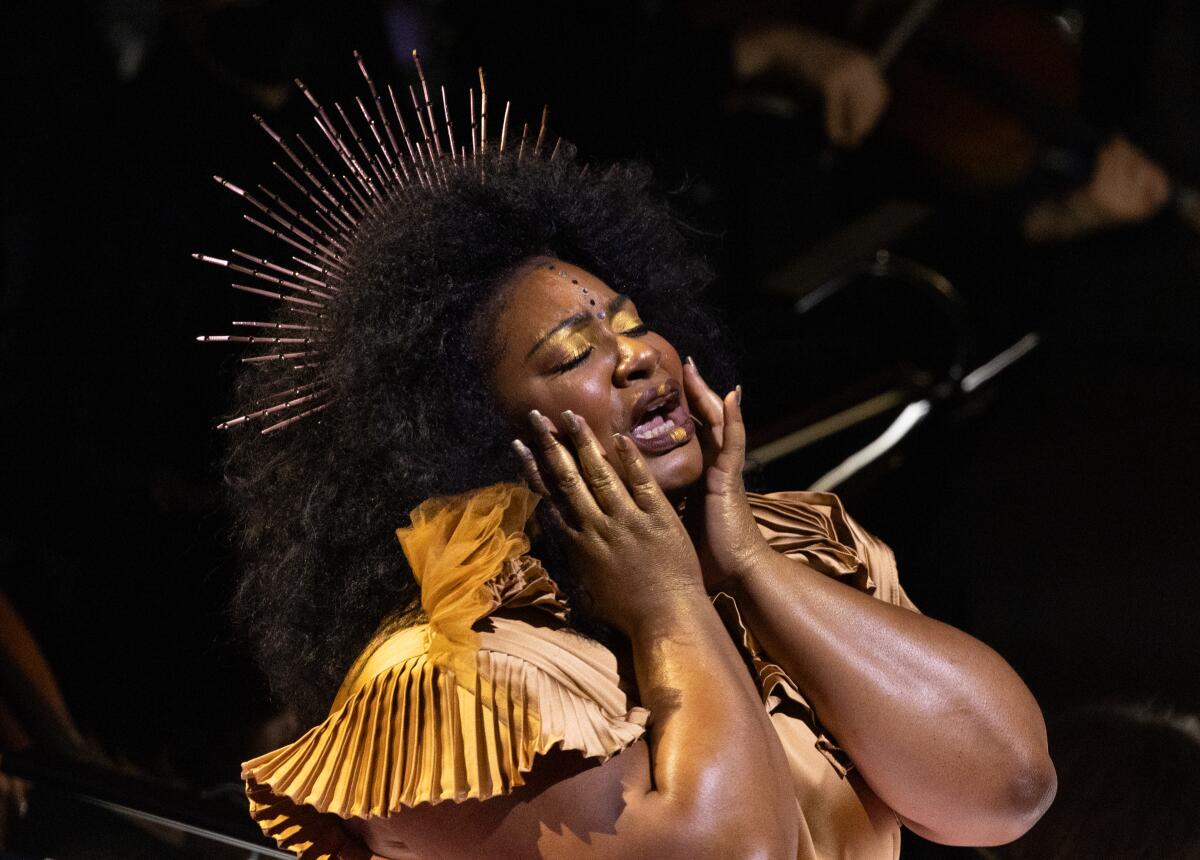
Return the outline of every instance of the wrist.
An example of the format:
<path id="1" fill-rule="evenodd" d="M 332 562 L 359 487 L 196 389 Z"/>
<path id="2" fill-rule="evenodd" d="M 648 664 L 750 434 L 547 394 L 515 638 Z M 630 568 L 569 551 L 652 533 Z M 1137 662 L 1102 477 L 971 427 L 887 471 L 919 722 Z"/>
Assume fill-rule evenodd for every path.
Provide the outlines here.
<path id="1" fill-rule="evenodd" d="M 676 635 L 695 626 L 704 613 L 712 609 L 710 599 L 701 587 L 687 587 L 677 589 L 661 590 L 649 599 L 639 601 L 637 606 L 624 613 L 618 625 L 631 640 L 652 639 Z"/>
<path id="2" fill-rule="evenodd" d="M 734 593 L 743 590 L 765 574 L 777 554 L 760 534 L 756 534 L 756 539 L 746 549 L 734 554 L 719 580 L 720 588 L 716 589 Z"/>

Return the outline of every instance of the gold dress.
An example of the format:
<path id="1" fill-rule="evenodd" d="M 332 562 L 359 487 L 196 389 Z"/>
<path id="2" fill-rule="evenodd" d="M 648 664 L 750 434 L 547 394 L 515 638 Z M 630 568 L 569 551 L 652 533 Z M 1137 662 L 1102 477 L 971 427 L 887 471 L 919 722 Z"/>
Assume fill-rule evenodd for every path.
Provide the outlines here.
<path id="1" fill-rule="evenodd" d="M 413 526 L 397 533 L 420 585 L 427 623 L 379 632 L 350 669 L 325 720 L 292 743 L 242 764 L 252 817 L 277 843 L 305 860 L 406 860 L 419 856 L 385 836 L 379 821 L 418 804 L 494 798 L 521 786 L 536 757 L 557 746 L 603 762 L 642 737 L 651 714 L 628 699 L 634 679 L 619 676 L 617 658 L 607 647 L 570 631 L 563 596 L 530 551 L 523 527 L 537 499 L 521 485 L 498 484 L 465 496 L 427 501 L 412 513 Z M 801 835 L 798 860 L 898 858 L 900 833 L 897 819 L 852 772 L 852 762 L 827 734 L 795 683 L 765 655 L 741 620 L 733 598 L 722 592 L 712 600 L 756 675 L 763 701 L 788 758 L 794 782 Z M 773 549 L 875 597 L 916 611 L 899 584 L 892 552 L 851 520 L 832 493 L 747 494 L 757 523 Z M 544 610 L 550 625 L 535 625 L 504 614 L 504 610 Z"/>

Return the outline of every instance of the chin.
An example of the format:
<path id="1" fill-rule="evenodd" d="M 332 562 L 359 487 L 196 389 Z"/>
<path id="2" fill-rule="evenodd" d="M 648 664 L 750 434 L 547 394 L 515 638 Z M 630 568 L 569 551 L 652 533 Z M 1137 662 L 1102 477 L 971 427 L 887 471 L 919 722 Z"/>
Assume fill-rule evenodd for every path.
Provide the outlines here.
<path id="1" fill-rule="evenodd" d="M 690 488 L 699 481 L 703 473 L 703 456 L 698 438 L 692 437 L 685 444 L 652 458 L 646 459 L 649 469 L 664 494 L 673 499 L 680 497 Z"/>

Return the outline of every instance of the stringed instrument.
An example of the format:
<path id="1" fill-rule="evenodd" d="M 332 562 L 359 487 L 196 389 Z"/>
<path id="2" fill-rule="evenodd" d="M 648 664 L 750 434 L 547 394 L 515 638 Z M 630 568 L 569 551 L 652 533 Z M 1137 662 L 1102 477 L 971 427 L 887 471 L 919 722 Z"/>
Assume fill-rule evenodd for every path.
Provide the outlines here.
<path id="1" fill-rule="evenodd" d="M 857 34 L 862 44 L 876 44 L 874 58 L 892 86 L 892 100 L 883 128 L 913 152 L 936 175 L 958 190 L 985 192 L 1017 186 L 1039 168 L 1078 183 L 1089 179 L 1095 154 L 1110 135 L 1089 123 L 1079 110 L 1081 83 L 1078 49 L 1063 26 L 1046 12 L 1006 0 L 909 0 L 905 3 L 885 3 L 872 10 Z M 1200 192 L 1173 179 L 1168 208 L 1200 234 Z"/>

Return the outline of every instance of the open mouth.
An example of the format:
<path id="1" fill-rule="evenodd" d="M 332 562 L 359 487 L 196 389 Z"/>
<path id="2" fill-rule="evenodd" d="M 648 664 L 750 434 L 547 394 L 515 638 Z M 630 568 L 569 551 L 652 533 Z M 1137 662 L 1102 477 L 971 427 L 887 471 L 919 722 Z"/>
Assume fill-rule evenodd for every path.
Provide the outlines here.
<path id="1" fill-rule="evenodd" d="M 671 380 L 644 392 L 635 405 L 631 423 L 630 436 L 642 451 L 648 453 L 661 453 L 684 444 L 695 435 L 695 424 L 683 404 L 679 386 Z"/>

